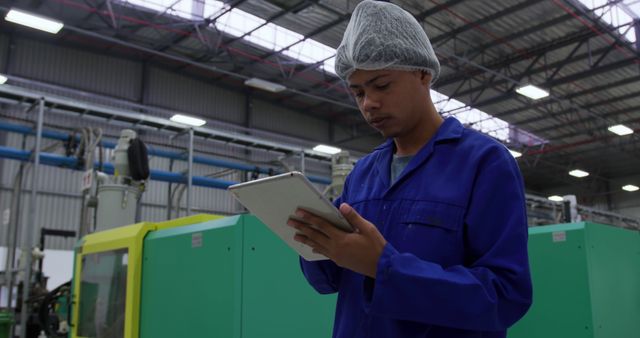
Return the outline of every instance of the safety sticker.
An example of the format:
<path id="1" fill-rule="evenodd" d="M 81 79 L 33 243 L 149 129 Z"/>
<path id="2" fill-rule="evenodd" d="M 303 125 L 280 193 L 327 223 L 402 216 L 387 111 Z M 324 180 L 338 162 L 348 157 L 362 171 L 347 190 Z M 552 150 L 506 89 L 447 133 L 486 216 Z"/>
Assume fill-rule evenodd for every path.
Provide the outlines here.
<path id="1" fill-rule="evenodd" d="M 202 233 L 195 233 L 193 234 L 192 235 L 192 242 L 191 240 L 192 248 L 202 247 Z"/>
<path id="2" fill-rule="evenodd" d="M 566 240 L 566 232 L 564 231 L 561 231 L 557 232 L 553 232 L 552 235 L 553 242 L 565 242 Z"/>

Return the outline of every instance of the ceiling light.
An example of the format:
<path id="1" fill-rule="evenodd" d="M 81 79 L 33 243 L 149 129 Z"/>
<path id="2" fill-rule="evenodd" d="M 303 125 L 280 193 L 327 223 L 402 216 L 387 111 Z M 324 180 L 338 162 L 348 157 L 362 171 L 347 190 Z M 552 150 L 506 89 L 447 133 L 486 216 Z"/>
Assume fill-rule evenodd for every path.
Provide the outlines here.
<path id="1" fill-rule="evenodd" d="M 0 75 L 0 84 L 3 84 L 7 82 L 8 78 L 6 76 L 2 75 Z"/>
<path id="2" fill-rule="evenodd" d="M 534 100 L 540 99 L 549 96 L 548 92 L 540 88 L 533 85 L 526 85 L 520 87 L 516 89 L 516 92 L 520 94 L 528 97 Z"/>
<path id="3" fill-rule="evenodd" d="M 626 185 L 621 188 L 626 191 L 633 192 L 638 191 L 640 188 L 638 186 L 632 185 Z"/>
<path id="4" fill-rule="evenodd" d="M 19 10 L 11 9 L 5 17 L 5 20 L 40 30 L 54 34 L 56 34 L 63 28 L 64 24 L 61 22 L 44 17 Z"/>
<path id="5" fill-rule="evenodd" d="M 509 149 L 509 151 L 514 158 L 517 158 L 522 156 L 522 153 L 512 150 Z"/>
<path id="6" fill-rule="evenodd" d="M 577 169 L 569 172 L 569 175 L 580 178 L 588 176 L 589 174 L 588 172 Z"/>
<path id="7" fill-rule="evenodd" d="M 184 115 L 178 114 L 176 114 L 170 118 L 170 120 L 175 122 L 180 123 L 191 126 L 198 127 L 203 125 L 206 124 L 206 121 L 201 119 Z"/>
<path id="8" fill-rule="evenodd" d="M 257 78 L 250 78 L 244 82 L 245 85 L 275 93 L 283 91 L 287 89 L 286 87 L 280 84 L 275 83 Z"/>
<path id="9" fill-rule="evenodd" d="M 563 197 L 556 195 L 552 195 L 554 196 L 549 196 L 548 199 L 552 201 L 558 202 L 562 202 L 564 200 Z"/>
<path id="10" fill-rule="evenodd" d="M 632 129 L 625 126 L 621 124 L 617 125 L 615 125 L 608 128 L 608 130 L 618 135 L 622 136 L 632 134 L 634 131 Z"/>
<path id="11" fill-rule="evenodd" d="M 313 150 L 319 152 L 332 155 L 336 154 L 342 151 L 340 148 L 338 148 L 321 144 L 314 147 Z"/>

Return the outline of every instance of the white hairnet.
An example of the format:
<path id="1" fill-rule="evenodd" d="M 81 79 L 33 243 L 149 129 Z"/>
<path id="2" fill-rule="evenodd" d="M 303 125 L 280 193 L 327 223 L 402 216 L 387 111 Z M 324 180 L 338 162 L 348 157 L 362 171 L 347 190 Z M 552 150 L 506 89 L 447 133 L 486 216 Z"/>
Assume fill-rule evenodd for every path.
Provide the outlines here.
<path id="1" fill-rule="evenodd" d="M 440 71 L 440 66 L 430 42 L 423 28 L 411 14 L 394 4 L 383 2 L 366 0 L 357 5 L 346 29 L 341 43 L 337 50 L 335 65 L 336 74 L 346 81 L 355 69 L 368 70 L 393 69 L 404 70 L 426 70 L 432 75 L 432 84 L 437 79 Z"/>

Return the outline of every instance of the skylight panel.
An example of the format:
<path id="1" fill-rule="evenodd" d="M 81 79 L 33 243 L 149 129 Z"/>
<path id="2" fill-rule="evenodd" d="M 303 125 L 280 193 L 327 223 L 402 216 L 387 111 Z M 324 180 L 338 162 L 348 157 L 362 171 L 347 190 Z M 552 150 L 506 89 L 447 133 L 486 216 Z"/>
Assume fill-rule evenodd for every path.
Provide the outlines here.
<path id="1" fill-rule="evenodd" d="M 599 17 L 604 21 L 614 27 L 619 27 L 618 30 L 620 34 L 624 34 L 627 40 L 633 43 L 637 40 L 634 27 L 629 28 L 629 25 L 633 25 L 633 19 L 632 14 L 637 17 L 640 13 L 640 7 L 637 2 L 628 2 L 631 4 L 626 4 L 625 1 L 616 1 L 616 2 L 605 0 L 578 0 L 588 8 L 593 10 L 594 14 Z"/>
<path id="2" fill-rule="evenodd" d="M 268 24 L 258 29 L 245 38 L 248 41 L 272 50 L 280 50 L 289 46 L 295 43 L 303 38 L 303 36 L 286 29 L 278 26 L 272 23 L 268 23 Z"/>
<path id="3" fill-rule="evenodd" d="M 218 18 L 215 23 L 216 28 L 229 34 L 236 36 L 236 37 L 241 36 L 251 31 L 264 24 L 266 21 L 256 16 L 234 8 L 232 10 Z"/>
<path id="4" fill-rule="evenodd" d="M 507 122 L 492 116 L 480 110 L 470 107 L 463 103 L 431 89 L 431 96 L 436 108 L 445 117 L 454 116 L 462 123 L 504 142 L 510 143 L 512 142 L 529 146 L 539 145 L 547 142 L 547 141 L 519 128 L 512 126 Z"/>
<path id="5" fill-rule="evenodd" d="M 334 56 L 328 59 L 324 62 L 324 70 L 332 73 L 335 74 L 335 53 L 334 51 Z"/>
<path id="6" fill-rule="evenodd" d="M 217 18 L 214 23 L 216 29 L 236 37 L 246 35 L 243 39 L 254 44 L 273 51 L 283 50 L 283 54 L 304 63 L 314 64 L 322 63 L 319 69 L 335 74 L 335 56 L 336 50 L 312 39 L 304 39 L 303 35 L 272 23 L 267 24 L 265 20 L 236 8 L 231 9 L 221 1 L 195 0 L 129 0 L 127 2 L 162 12 L 171 6 L 170 13 L 191 18 L 193 1 L 204 1 L 203 18 Z M 547 142 L 532 134 L 517 128 L 504 121 L 447 96 L 432 90 L 431 93 L 437 109 L 445 116 L 454 116 L 464 124 L 476 129 L 504 142 L 515 142 L 531 146 Z"/>
<path id="7" fill-rule="evenodd" d="M 126 2 L 135 5 L 148 8 L 156 11 L 163 12 L 189 19 L 193 18 L 192 14 L 193 6 L 193 0 L 126 0 Z"/>
<path id="8" fill-rule="evenodd" d="M 282 27 L 280 27 L 274 24 L 276 33 L 275 40 L 276 49 L 279 50 L 288 47 L 304 38 L 304 36 Z"/>
<path id="9" fill-rule="evenodd" d="M 205 2 L 204 3 L 203 16 L 206 18 L 213 18 L 219 15 L 225 11 L 225 7 L 223 3 L 220 1 L 209 1 L 201 0 Z"/>
<path id="10" fill-rule="evenodd" d="M 246 40 L 263 47 L 272 50 L 276 50 L 276 42 L 277 32 L 274 24 L 267 24 L 253 32 L 249 35 L 245 37 Z"/>
<path id="11" fill-rule="evenodd" d="M 311 63 L 315 63 L 328 58 L 335 54 L 335 50 L 316 41 L 309 39 L 307 39 L 293 46 L 289 49 L 284 52 L 285 55 L 298 59 L 304 62 Z"/>

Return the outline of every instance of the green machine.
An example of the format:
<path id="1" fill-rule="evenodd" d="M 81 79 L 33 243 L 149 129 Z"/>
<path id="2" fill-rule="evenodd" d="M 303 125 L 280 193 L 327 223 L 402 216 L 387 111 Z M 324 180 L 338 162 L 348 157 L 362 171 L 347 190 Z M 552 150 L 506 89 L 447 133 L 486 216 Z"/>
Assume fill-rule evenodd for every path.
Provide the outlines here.
<path id="1" fill-rule="evenodd" d="M 159 231 L 149 234 L 145 240 L 141 299 L 140 338 L 177 337 L 236 337 L 240 338 L 277 337 L 331 337 L 336 296 L 325 296 L 317 294 L 308 284 L 301 273 L 297 254 L 284 243 L 253 215 L 243 215 L 225 218 L 217 221 Z"/>
<path id="2" fill-rule="evenodd" d="M 131 338 L 198 337 L 252 338 L 331 337 L 336 297 L 332 295 L 318 295 L 307 283 L 300 270 L 297 255 L 253 215 L 239 215 L 214 220 L 190 217 L 172 225 L 148 226 L 142 233 L 140 224 L 105 231 L 101 236 L 109 239 L 100 241 L 90 237 L 76 249 L 76 273 L 74 277 L 74 299 L 73 317 L 78 324 L 74 326 L 71 337 L 92 337 L 101 336 Z M 133 235 L 140 244 L 130 244 L 124 249 L 121 238 Z M 88 283 L 94 280 L 105 280 L 104 265 L 112 278 L 102 283 Z M 117 245 L 104 245 L 105 241 L 120 243 Z M 123 236 L 115 233 L 120 230 Z"/>
<path id="3" fill-rule="evenodd" d="M 0 338 L 10 338 L 10 329 L 13 322 L 13 318 L 11 313 L 10 312 L 0 311 Z"/>
<path id="4" fill-rule="evenodd" d="M 512 338 L 547 338 L 551 337 L 588 338 L 640 337 L 640 232 L 611 226 L 591 223 L 573 223 L 556 225 L 533 227 L 529 229 L 529 254 L 534 290 L 533 304 L 527 315 L 510 330 L 508 336 Z"/>

